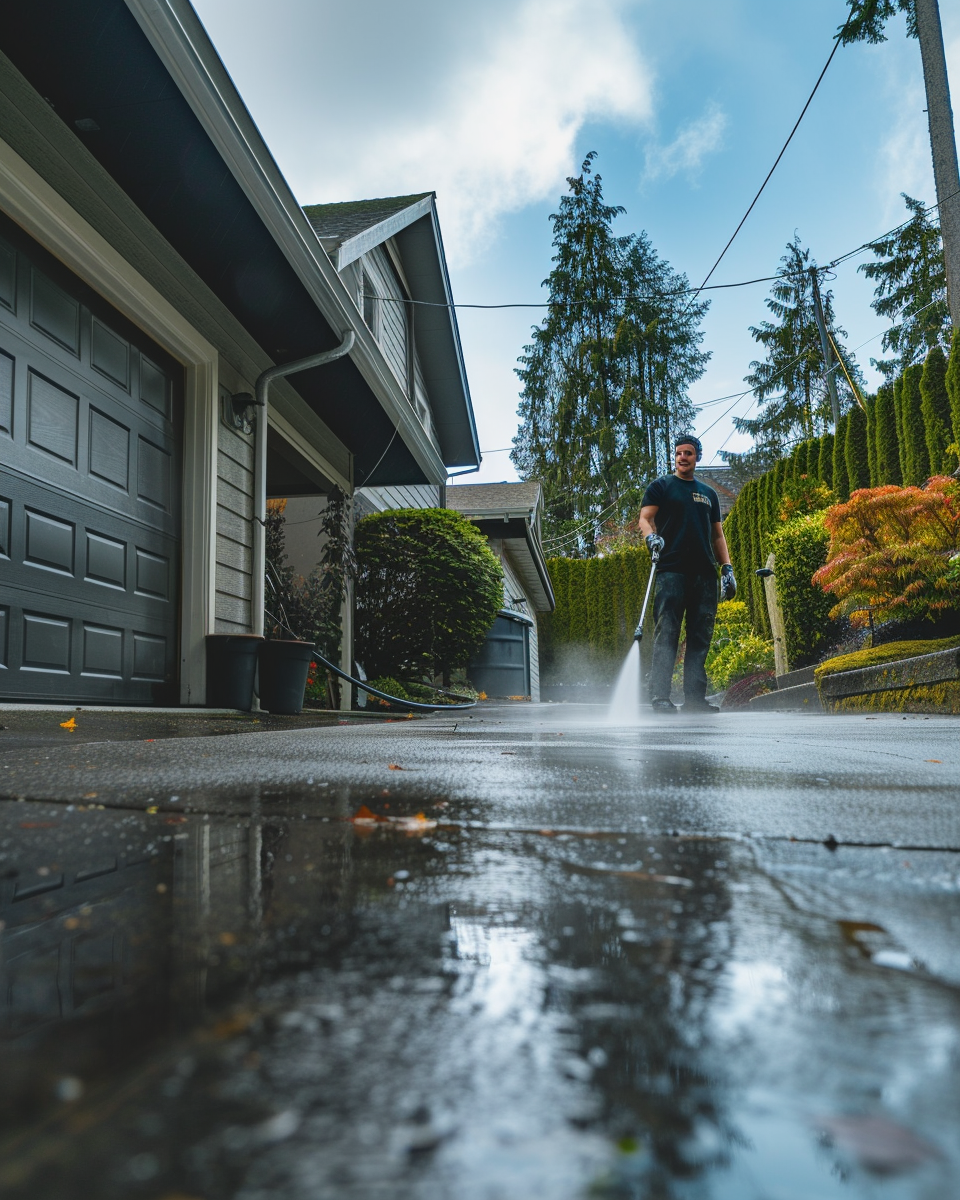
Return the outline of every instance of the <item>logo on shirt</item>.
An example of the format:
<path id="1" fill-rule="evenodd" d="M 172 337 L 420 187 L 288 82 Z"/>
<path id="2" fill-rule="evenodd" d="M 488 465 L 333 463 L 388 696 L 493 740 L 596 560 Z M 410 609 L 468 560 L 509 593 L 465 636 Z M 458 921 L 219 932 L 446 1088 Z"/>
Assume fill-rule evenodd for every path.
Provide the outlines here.
<path id="1" fill-rule="evenodd" d="M 700 493 L 693 493 L 692 498 L 695 502 L 705 504 L 709 506 L 711 502 L 710 498 Z"/>

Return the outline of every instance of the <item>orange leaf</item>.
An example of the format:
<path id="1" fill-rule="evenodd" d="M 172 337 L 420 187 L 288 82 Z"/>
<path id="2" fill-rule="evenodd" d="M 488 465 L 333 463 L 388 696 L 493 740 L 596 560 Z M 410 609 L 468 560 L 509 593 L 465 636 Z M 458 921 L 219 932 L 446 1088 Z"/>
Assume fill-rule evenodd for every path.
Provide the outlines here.
<path id="1" fill-rule="evenodd" d="M 76 719 L 72 717 L 67 721 L 60 723 L 60 727 L 73 732 L 76 728 Z"/>
<path id="2" fill-rule="evenodd" d="M 404 768 L 398 764 L 391 763 L 387 765 L 389 770 L 403 770 Z"/>
<path id="3" fill-rule="evenodd" d="M 385 819 L 374 814 L 366 805 L 362 805 L 357 812 L 350 820 L 359 825 L 371 825 Z"/>

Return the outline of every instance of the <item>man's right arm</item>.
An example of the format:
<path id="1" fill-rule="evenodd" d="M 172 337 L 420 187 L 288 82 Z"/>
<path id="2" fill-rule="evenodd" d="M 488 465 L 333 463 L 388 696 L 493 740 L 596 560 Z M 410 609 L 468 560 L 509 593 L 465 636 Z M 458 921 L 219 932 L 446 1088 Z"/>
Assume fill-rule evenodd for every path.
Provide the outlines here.
<path id="1" fill-rule="evenodd" d="M 655 520 L 660 507 L 656 505 L 648 505 L 641 508 L 639 519 L 639 525 L 640 531 L 644 538 L 657 533 Z"/>

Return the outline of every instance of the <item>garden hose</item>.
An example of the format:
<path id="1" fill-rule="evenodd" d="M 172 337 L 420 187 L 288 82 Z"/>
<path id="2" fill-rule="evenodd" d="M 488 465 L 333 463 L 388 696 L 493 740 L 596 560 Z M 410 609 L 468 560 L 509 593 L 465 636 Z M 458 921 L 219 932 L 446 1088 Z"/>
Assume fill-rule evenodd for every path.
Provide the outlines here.
<path id="1" fill-rule="evenodd" d="M 457 704 L 430 704 L 407 700 L 391 696 L 350 675 L 325 658 L 314 647 L 313 660 L 322 667 L 375 697 L 389 702 L 391 706 L 406 710 L 420 712 L 451 711 L 460 711 L 474 707 L 477 701 L 468 701 Z"/>

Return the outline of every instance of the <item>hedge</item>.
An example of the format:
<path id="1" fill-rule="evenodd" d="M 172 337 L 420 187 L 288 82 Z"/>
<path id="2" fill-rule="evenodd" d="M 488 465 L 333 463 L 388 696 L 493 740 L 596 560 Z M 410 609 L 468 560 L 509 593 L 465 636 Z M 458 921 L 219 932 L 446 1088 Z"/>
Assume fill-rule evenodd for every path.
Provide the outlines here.
<path id="1" fill-rule="evenodd" d="M 797 446 L 764 475 L 746 482 L 724 524 L 741 595 L 748 608 L 753 626 L 760 636 L 770 637 L 764 591 L 754 572 L 765 565 L 779 524 L 779 507 L 794 482 L 805 473 L 809 484 L 825 483 L 842 502 L 857 488 L 922 483 L 932 474 L 949 473 L 956 467 L 960 440 L 960 332 L 955 330 L 948 359 L 938 347 L 930 351 L 924 364 L 915 364 L 864 402 L 866 411 L 855 408 L 842 416 L 835 431 Z"/>
<path id="2" fill-rule="evenodd" d="M 635 547 L 588 559 L 550 558 L 547 563 L 555 595 L 556 607 L 553 613 L 542 616 L 538 625 L 541 665 L 545 673 L 558 667 L 565 647 L 588 648 L 595 673 L 605 676 L 614 674 L 631 644 L 650 571 L 650 557 L 645 547 Z"/>

